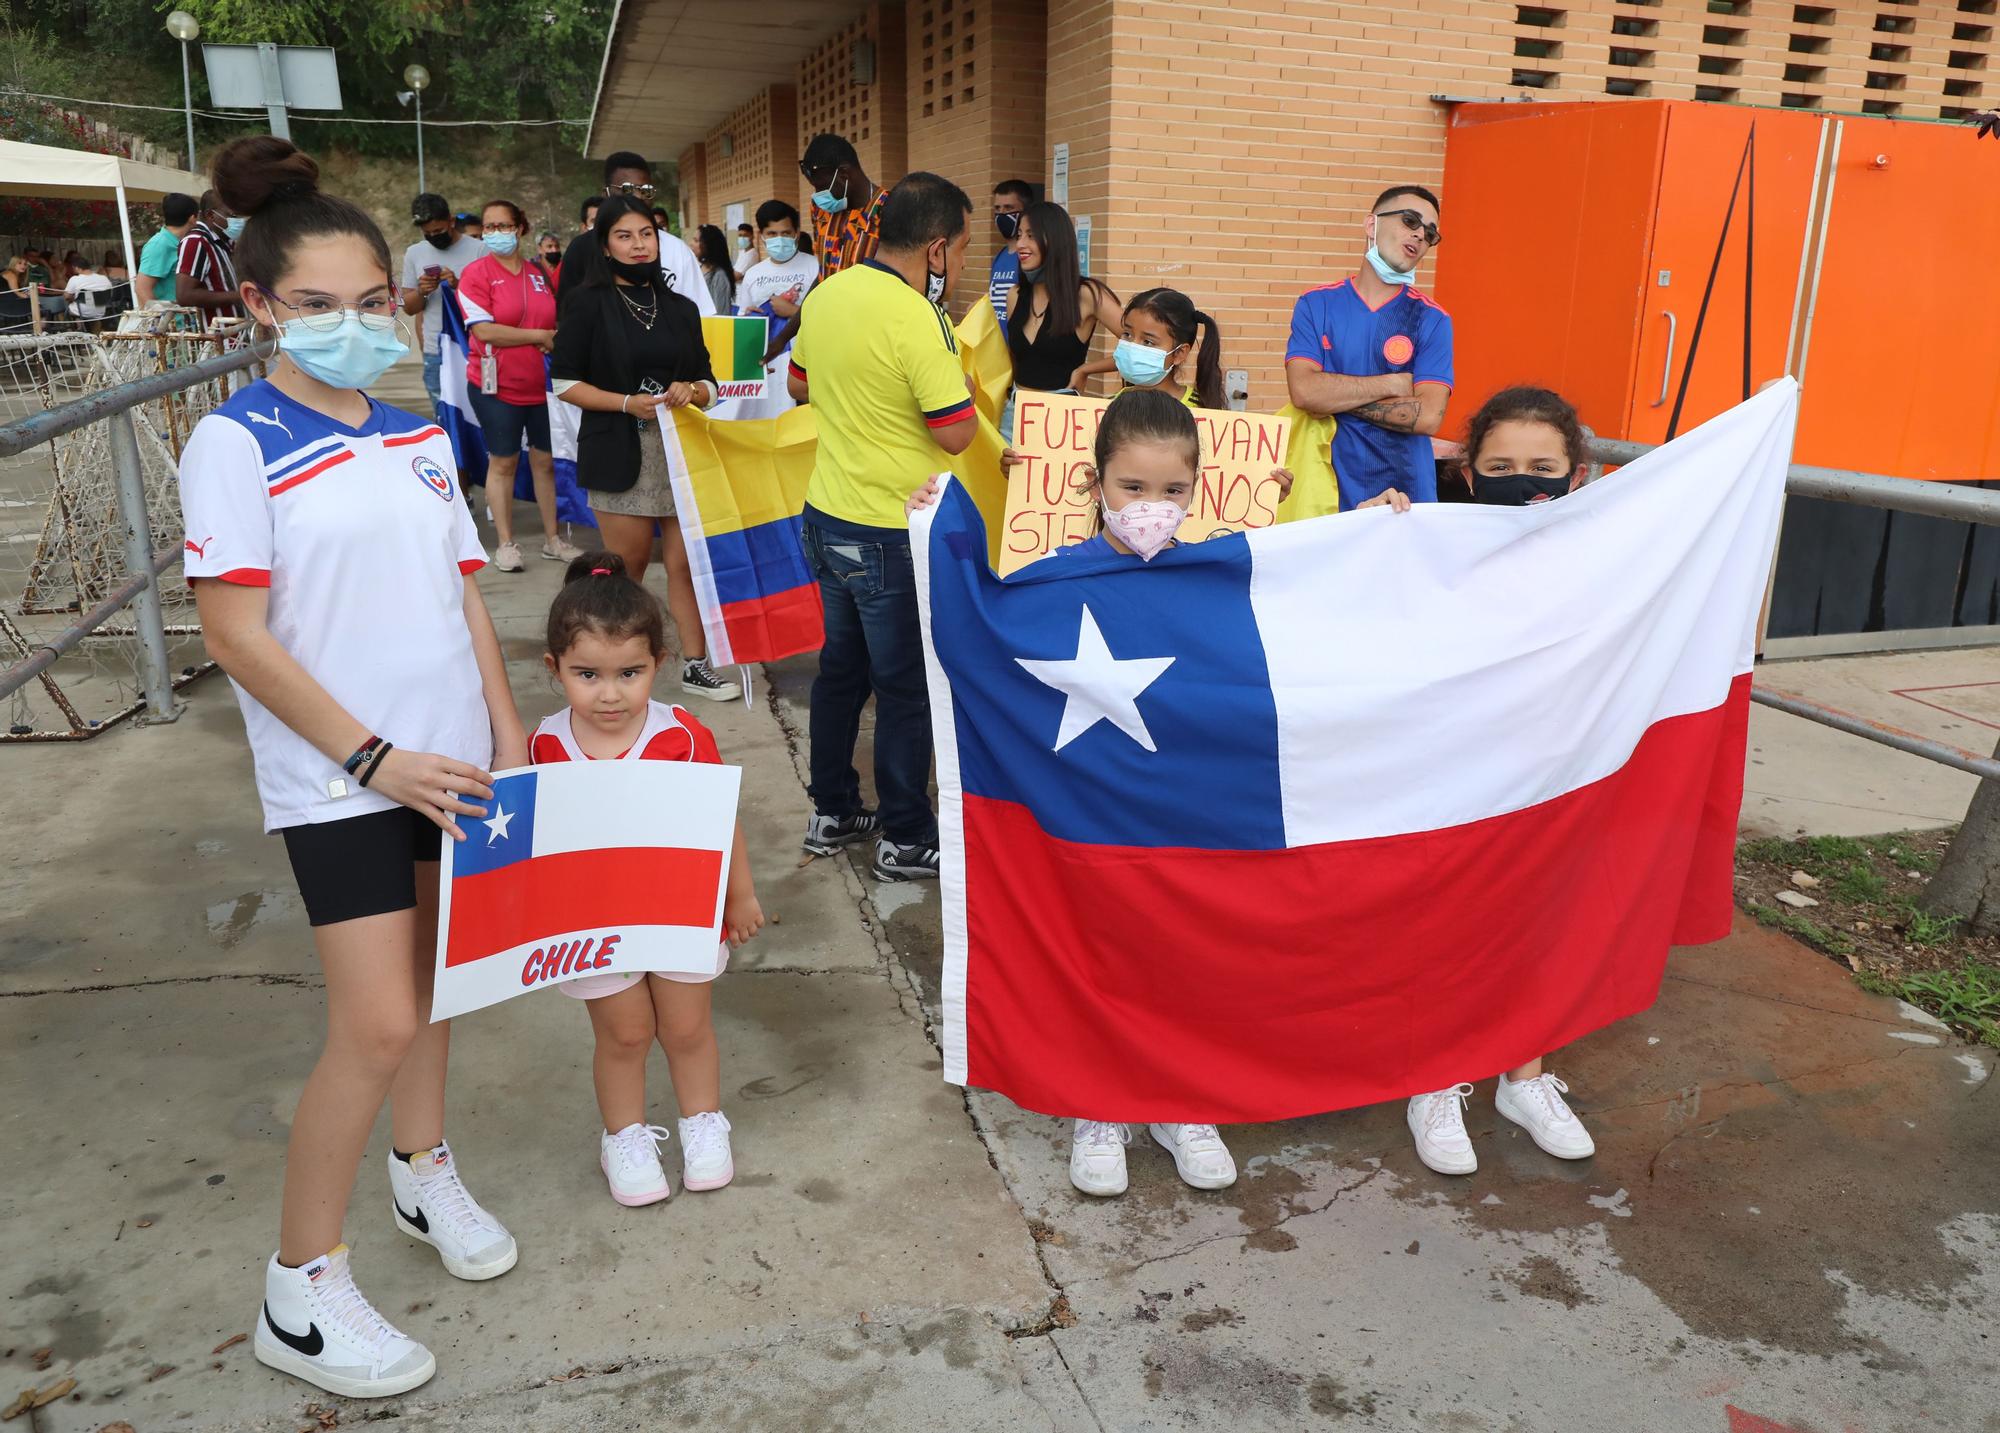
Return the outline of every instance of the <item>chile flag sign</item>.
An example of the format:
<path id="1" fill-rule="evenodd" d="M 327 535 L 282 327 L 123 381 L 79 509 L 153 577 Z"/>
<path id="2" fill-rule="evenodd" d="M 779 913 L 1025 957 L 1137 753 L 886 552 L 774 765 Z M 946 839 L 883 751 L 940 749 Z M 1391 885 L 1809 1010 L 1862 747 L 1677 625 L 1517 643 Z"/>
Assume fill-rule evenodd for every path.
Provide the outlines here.
<path id="1" fill-rule="evenodd" d="M 698 762 L 605 761 L 563 763 L 497 773 L 486 818 L 460 817 L 465 841 L 444 841 L 432 1021 L 447 1019 L 535 989 L 582 976 L 633 971 L 714 972 L 740 783 L 740 768 Z"/>
<path id="2" fill-rule="evenodd" d="M 1799 390 L 1788 380 L 1577 493 L 1527 508 L 1432 504 L 1330 516 L 1169 549 L 1145 564 L 1110 550 L 1061 550 L 1002 580 L 992 572 L 980 511 L 956 482 L 911 521 L 938 765 L 944 941 L 944 1078 L 996 1090 L 1029 1110 L 1115 1121 L 1263 1122 L 1384 1100 L 1492 1076 L 1647 1007 L 1657 996 L 1670 945 L 1713 941 L 1728 933 L 1756 624 L 1777 534 Z"/>

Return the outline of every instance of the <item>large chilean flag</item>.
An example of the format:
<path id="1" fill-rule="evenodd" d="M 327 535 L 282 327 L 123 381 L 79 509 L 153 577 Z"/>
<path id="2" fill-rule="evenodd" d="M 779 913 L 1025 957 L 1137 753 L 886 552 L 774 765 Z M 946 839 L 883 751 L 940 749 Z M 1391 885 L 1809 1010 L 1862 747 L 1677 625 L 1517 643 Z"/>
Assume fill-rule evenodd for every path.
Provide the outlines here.
<path id="1" fill-rule="evenodd" d="M 943 835 L 945 1078 L 1002 1092 L 1030 1110 L 1108 1120 L 1260 1122 L 1428 1091 L 1511 1068 L 1652 1004 L 1670 945 L 1719 939 L 1728 930 L 1755 626 L 1772 558 L 1798 396 L 1788 381 L 1574 495 L 1525 509 L 1456 505 L 1338 515 L 1169 550 L 1146 565 L 1115 554 L 1052 556 L 1002 581 L 992 574 L 978 511 L 957 484 L 912 523 L 927 649 Z"/>

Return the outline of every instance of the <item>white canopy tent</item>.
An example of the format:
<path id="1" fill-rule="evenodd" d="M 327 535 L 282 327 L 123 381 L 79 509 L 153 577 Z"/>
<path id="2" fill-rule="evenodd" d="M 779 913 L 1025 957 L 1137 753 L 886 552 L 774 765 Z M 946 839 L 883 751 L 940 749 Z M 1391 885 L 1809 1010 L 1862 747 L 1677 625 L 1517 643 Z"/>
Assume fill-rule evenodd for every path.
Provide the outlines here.
<path id="1" fill-rule="evenodd" d="M 116 156 L 0 139 L 0 195 L 39 198 L 73 198 L 116 202 L 128 271 L 137 273 L 137 255 L 132 242 L 127 205 L 132 202 L 158 201 L 170 193 L 184 193 L 198 198 L 206 186 L 203 176 Z"/>

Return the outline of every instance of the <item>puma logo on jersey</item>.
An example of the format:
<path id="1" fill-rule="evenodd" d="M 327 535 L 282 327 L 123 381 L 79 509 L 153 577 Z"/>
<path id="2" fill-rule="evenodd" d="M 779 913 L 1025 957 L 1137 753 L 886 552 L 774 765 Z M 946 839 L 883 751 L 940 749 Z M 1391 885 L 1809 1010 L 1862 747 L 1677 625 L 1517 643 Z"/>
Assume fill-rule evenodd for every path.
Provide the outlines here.
<path id="1" fill-rule="evenodd" d="M 276 427 L 283 431 L 288 439 L 294 438 L 289 429 L 281 420 L 279 416 L 280 410 L 274 406 L 271 417 L 266 417 L 259 413 L 253 411 L 246 414 L 251 424 L 259 424 Z"/>
<path id="2" fill-rule="evenodd" d="M 214 541 L 212 535 L 198 543 L 191 539 L 184 539 L 184 547 L 186 551 L 194 553 L 198 557 L 205 558 L 205 548 Z"/>

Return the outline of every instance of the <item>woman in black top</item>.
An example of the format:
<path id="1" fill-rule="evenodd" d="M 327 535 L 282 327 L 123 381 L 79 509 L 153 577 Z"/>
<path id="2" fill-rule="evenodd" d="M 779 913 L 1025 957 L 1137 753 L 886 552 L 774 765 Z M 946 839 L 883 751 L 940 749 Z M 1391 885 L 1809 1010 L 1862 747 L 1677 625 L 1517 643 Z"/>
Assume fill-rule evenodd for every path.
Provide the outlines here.
<path id="1" fill-rule="evenodd" d="M 633 581 L 642 580 L 659 526 L 668 578 L 668 602 L 683 653 L 682 686 L 687 694 L 728 701 L 740 691 L 736 683 L 718 678 L 706 664 L 706 645 L 676 512 L 660 425 L 663 410 L 713 405 L 717 389 L 695 302 L 668 289 L 660 268 L 656 229 L 647 205 L 629 196 L 612 196 L 601 204 L 593 228 L 595 242 L 588 273 L 567 276 L 583 286 L 561 309 L 553 352 L 552 381 L 557 396 L 583 410 L 579 426 L 577 470 L 607 547 L 620 554 Z"/>
<path id="2" fill-rule="evenodd" d="M 1118 296 L 1100 280 L 1082 277 L 1075 229 L 1065 209 L 1053 203 L 1036 203 L 1025 211 L 1019 234 L 1020 282 L 1008 293 L 1007 338 L 1017 388 L 1050 391 L 1080 391 L 1091 376 L 1116 370 L 1112 358 L 1090 359 L 1090 344 L 1100 326 L 1115 338 L 1124 319 Z"/>

